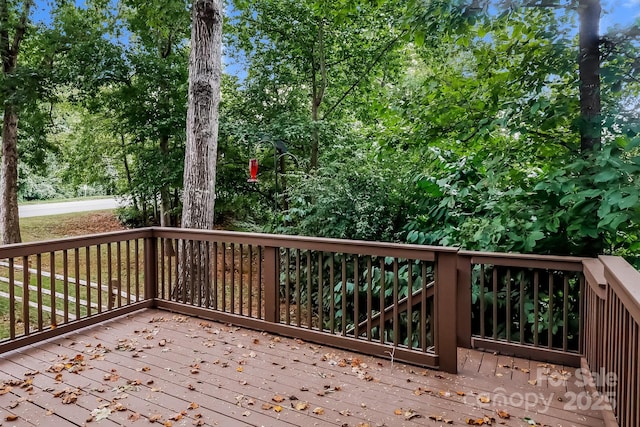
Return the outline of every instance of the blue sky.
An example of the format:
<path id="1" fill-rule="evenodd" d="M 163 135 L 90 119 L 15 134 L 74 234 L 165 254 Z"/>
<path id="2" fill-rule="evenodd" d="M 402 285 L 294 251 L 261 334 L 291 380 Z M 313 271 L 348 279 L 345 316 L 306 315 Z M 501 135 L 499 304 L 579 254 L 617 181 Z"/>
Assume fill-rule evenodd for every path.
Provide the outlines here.
<path id="1" fill-rule="evenodd" d="M 640 25 L 640 0 L 600 0 L 604 11 L 601 20 L 601 27 L 603 33 L 608 29 L 617 25 L 627 26 L 633 24 Z M 34 15 L 35 21 L 48 21 L 48 13 L 50 0 L 36 0 L 36 9 Z M 79 4 L 84 4 L 84 0 L 75 0 Z"/>
<path id="2" fill-rule="evenodd" d="M 640 0 L 602 0 L 602 4 L 604 12 L 601 21 L 601 27 L 603 31 L 616 25 L 627 26 L 633 24 L 640 25 Z"/>

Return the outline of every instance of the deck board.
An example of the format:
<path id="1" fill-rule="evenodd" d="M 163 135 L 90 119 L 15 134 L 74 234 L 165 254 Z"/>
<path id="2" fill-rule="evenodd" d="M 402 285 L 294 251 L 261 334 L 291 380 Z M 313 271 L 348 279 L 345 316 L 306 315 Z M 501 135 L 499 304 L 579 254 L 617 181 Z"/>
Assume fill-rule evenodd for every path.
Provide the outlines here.
<path id="1" fill-rule="evenodd" d="M 174 425 L 275 426 L 349 426 L 368 425 L 405 426 L 430 425 L 429 417 L 451 419 L 454 425 L 465 425 L 468 418 L 495 417 L 502 426 L 529 426 L 526 417 L 549 426 L 603 426 L 599 411 L 569 411 L 559 396 L 566 391 L 581 392 L 571 381 L 551 387 L 545 382 L 531 384 L 538 368 L 537 362 L 460 348 L 458 355 L 459 375 L 452 375 L 295 340 L 156 310 L 145 310 L 96 325 L 33 347 L 5 354 L 0 362 L 0 382 L 23 381 L 29 370 L 33 378 L 32 391 L 16 385 L 11 392 L 0 396 L 0 424 L 8 414 L 17 414 L 18 420 L 7 425 L 143 425 L 155 418 Z M 81 390 L 76 402 L 65 405 L 54 393 L 67 388 Z M 64 369 L 59 373 L 46 371 L 53 366 L 78 360 L 82 369 L 74 374 Z M 92 411 L 106 407 L 110 412 L 106 420 L 89 422 Z M 500 419 L 495 410 L 507 411 L 510 419 Z M 481 395 L 490 399 L 486 404 L 480 401 Z M 273 402 L 277 395 L 283 398 L 282 402 Z M 558 366 L 560 372 L 569 369 Z"/>

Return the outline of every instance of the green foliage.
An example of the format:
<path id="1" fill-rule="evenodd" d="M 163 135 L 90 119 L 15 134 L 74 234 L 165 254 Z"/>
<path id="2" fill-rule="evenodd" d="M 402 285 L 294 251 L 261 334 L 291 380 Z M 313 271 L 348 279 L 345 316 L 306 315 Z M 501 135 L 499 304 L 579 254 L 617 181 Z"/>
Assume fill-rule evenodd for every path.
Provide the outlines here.
<path id="1" fill-rule="evenodd" d="M 579 351 L 579 324 L 580 286 L 579 273 L 558 271 L 550 272 L 523 268 L 503 268 L 495 266 L 476 266 L 472 272 L 472 325 L 474 334 L 519 342 L 522 336 L 523 343 L 563 348 L 563 336 L 566 332 L 568 350 Z M 565 282 L 567 292 L 565 313 Z M 493 315 L 496 308 L 496 324 Z M 494 276 L 496 291 L 494 295 Z M 480 327 L 484 323 L 484 330 Z M 565 314 L 567 322 L 565 326 Z"/>
<path id="2" fill-rule="evenodd" d="M 548 232 L 558 233 L 561 229 L 569 245 L 567 252 L 590 255 L 604 251 L 615 253 L 620 250 L 633 253 L 640 249 L 637 239 L 640 229 L 640 205 L 638 197 L 640 193 L 640 158 L 615 144 L 611 144 L 586 157 L 577 159 L 570 163 L 564 168 L 551 172 L 545 181 L 539 183 L 534 190 L 540 191 L 540 197 L 548 201 L 541 206 L 543 214 L 554 218 L 554 222 L 547 225 Z M 584 244 L 593 238 L 602 243 L 600 247 L 592 248 Z M 556 208 L 550 212 L 552 206 Z"/>
<path id="3" fill-rule="evenodd" d="M 433 279 L 433 267 L 430 263 L 404 259 L 334 253 L 320 253 L 316 251 L 283 250 L 280 257 L 283 262 L 280 269 L 281 299 L 297 307 L 304 307 L 314 313 L 314 318 L 322 317 L 322 324 L 313 325 L 338 334 L 343 329 L 347 335 L 355 334 L 356 326 L 367 322 L 370 312 L 372 317 L 371 339 L 392 342 L 396 339 L 402 345 L 422 346 L 421 337 L 424 327 L 425 347 L 433 346 L 432 319 L 434 306 L 433 295 L 427 297 L 424 314 L 426 321 L 422 324 L 422 297 L 417 291 L 428 289 Z M 411 291 L 415 296 L 411 319 L 406 308 L 399 311 L 398 323 L 394 324 L 390 309 L 396 301 L 403 301 Z M 297 318 L 297 309 L 284 316 L 293 323 L 305 324 L 306 319 Z M 379 314 L 387 312 L 382 333 Z M 408 334 L 408 323 L 411 323 L 411 335 Z M 359 334 L 366 330 L 360 325 Z M 394 337 L 394 331 L 398 331 L 399 337 Z"/>
<path id="4" fill-rule="evenodd" d="M 291 224 L 281 229 L 286 233 L 366 240 L 396 241 L 409 202 L 399 170 L 390 169 L 396 166 L 393 161 L 379 163 L 372 159 L 368 153 L 355 152 L 349 157 L 340 155 L 342 162 L 334 162 L 319 169 L 315 175 L 301 178 L 292 185 L 288 194 L 290 207 L 284 218 L 285 224 Z"/>
<path id="5" fill-rule="evenodd" d="M 462 158 L 434 149 L 427 153 L 426 172 L 416 175 L 415 181 L 421 196 L 415 200 L 417 210 L 421 213 L 406 226 L 408 241 L 422 244 L 457 245 L 473 250 L 531 252 L 545 236 L 544 218 L 538 218 L 532 199 L 532 186 L 537 180 L 538 170 L 525 164 L 517 164 L 516 152 L 488 157 L 488 153 L 476 153 Z"/>

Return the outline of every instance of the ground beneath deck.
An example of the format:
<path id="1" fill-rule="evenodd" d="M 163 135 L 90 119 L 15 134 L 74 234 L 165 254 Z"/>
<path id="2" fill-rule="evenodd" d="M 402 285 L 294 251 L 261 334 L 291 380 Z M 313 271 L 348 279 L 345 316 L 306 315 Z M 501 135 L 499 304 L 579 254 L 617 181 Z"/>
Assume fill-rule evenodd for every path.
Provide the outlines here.
<path id="1" fill-rule="evenodd" d="M 575 369 L 467 350 L 458 350 L 459 375 L 452 375 L 342 351 L 327 347 L 156 310 L 144 310 L 37 346 L 3 355 L 0 364 L 0 426 L 51 425 L 141 426 L 154 422 L 167 426 L 332 426 L 468 425 L 557 426 L 596 426 L 603 425 L 599 411 L 582 408 L 586 394 L 575 375 Z"/>

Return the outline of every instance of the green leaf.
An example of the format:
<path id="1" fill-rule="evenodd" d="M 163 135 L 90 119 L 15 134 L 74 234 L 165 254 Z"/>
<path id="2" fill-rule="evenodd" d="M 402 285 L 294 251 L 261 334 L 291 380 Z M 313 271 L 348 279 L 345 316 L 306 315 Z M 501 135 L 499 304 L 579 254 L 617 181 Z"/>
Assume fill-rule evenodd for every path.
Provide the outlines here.
<path id="1" fill-rule="evenodd" d="M 637 194 L 633 194 L 622 199 L 618 205 L 620 209 L 627 209 L 633 207 L 638 204 L 639 197 Z"/>
<path id="2" fill-rule="evenodd" d="M 594 180 L 595 183 L 600 183 L 609 182 L 619 177 L 619 173 L 617 171 L 608 169 L 610 170 L 606 170 L 602 171 L 595 175 Z"/>

